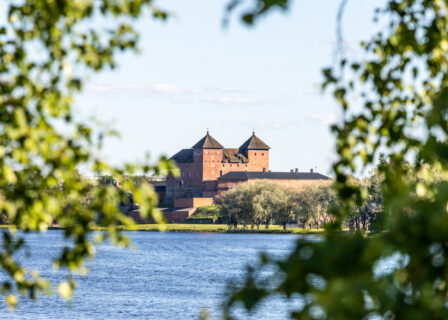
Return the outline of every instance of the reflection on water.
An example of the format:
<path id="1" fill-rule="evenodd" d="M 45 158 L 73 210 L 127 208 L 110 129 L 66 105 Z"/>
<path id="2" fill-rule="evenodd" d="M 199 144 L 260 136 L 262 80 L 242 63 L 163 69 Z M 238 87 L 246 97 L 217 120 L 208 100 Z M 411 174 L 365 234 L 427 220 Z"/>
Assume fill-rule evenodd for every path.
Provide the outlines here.
<path id="1" fill-rule="evenodd" d="M 149 319 L 197 319 L 201 307 L 207 307 L 214 319 L 218 319 L 219 305 L 223 295 L 226 282 L 232 279 L 240 279 L 243 274 L 245 265 L 256 260 L 259 251 L 264 251 L 281 256 L 288 253 L 297 237 L 289 235 L 169 233 L 143 232 L 128 233 L 136 250 L 125 250 L 106 244 L 98 248 L 96 258 L 90 265 L 91 269 L 87 276 L 76 276 L 77 287 L 71 305 L 56 296 L 47 297 L 42 295 L 36 302 L 21 299 L 15 313 L 7 313 L 4 304 L 0 305 L 0 319 Z M 32 254 L 31 258 L 23 258 L 28 269 L 38 268 L 43 276 L 54 282 L 64 279 L 64 274 L 53 270 L 50 257 L 58 255 L 63 245 L 62 232 L 53 230 L 43 235 L 36 234 L 26 235 L 29 248 Z M 254 315 L 243 317 L 251 319 L 284 319 L 286 314 L 279 311 L 288 309 L 284 302 L 279 298 L 263 305 Z"/>

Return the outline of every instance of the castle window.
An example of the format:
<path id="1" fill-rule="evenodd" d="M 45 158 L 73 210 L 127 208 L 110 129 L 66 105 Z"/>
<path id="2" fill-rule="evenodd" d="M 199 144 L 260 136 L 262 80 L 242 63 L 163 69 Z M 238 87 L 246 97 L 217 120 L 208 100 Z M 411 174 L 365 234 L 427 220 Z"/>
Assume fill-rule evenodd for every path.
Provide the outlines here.
<path id="1" fill-rule="evenodd" d="M 230 167 L 232 167 L 232 164 L 230 164 Z"/>
<path id="2" fill-rule="evenodd" d="M 237 164 L 237 167 L 239 167 L 239 164 Z"/>
<path id="3" fill-rule="evenodd" d="M 247 167 L 247 164 L 245 164 L 245 167 Z"/>
<path id="4" fill-rule="evenodd" d="M 222 164 L 223 168 L 225 165 L 226 164 Z"/>
<path id="5" fill-rule="evenodd" d="M 253 154 L 256 156 L 257 154 L 258 153 Z"/>
<path id="6" fill-rule="evenodd" d="M 264 153 L 262 153 L 262 156 L 264 156 Z"/>

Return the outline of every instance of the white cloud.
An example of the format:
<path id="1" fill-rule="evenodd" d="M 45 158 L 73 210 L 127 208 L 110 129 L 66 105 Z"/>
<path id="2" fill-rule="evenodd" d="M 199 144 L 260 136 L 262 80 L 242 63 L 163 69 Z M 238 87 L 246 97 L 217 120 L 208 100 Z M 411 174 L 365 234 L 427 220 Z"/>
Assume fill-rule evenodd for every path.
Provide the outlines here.
<path id="1" fill-rule="evenodd" d="M 219 98 L 214 100 L 214 102 L 218 104 L 229 105 L 239 104 L 240 105 L 255 105 L 259 103 L 257 100 L 248 98 L 246 97 L 221 97 Z"/>
<path id="2" fill-rule="evenodd" d="M 112 93 L 116 94 L 123 93 L 155 93 L 170 94 L 181 93 L 185 90 L 180 87 L 171 84 L 159 83 L 148 85 L 138 84 L 134 84 L 129 84 L 105 85 L 94 85 L 86 87 L 87 92 L 96 93 Z"/>
<path id="3" fill-rule="evenodd" d="M 258 123 L 258 127 L 264 129 L 285 129 L 290 127 L 299 125 L 300 121 L 296 120 L 259 120 Z"/>
<path id="4" fill-rule="evenodd" d="M 264 99 L 256 99 L 245 96 L 231 97 L 223 97 L 225 96 L 210 100 L 209 102 L 220 105 L 244 105 L 251 106 L 272 105 L 285 105 L 286 103 L 281 101 L 277 101 Z"/>
<path id="5" fill-rule="evenodd" d="M 130 92 L 134 92 L 142 90 L 146 88 L 147 87 L 143 85 L 133 84 L 120 84 L 118 85 L 93 85 L 87 86 L 86 91 L 92 93 L 119 93 Z"/>
<path id="6" fill-rule="evenodd" d="M 186 90 L 178 86 L 172 84 L 160 83 L 156 83 L 158 84 L 151 85 L 150 88 L 156 92 L 160 93 L 169 94 L 174 94 L 181 93 L 185 91 Z"/>
<path id="7" fill-rule="evenodd" d="M 225 94 L 237 92 L 239 91 L 232 89 L 223 89 L 219 88 L 195 86 L 193 87 L 185 87 L 173 84 L 167 83 L 142 84 L 128 83 L 123 83 L 125 84 L 103 85 L 93 85 L 87 86 L 86 91 L 90 93 L 94 93 L 101 94 L 105 93 L 122 94 L 126 94 L 130 93 L 133 94 L 137 93 L 146 94 L 179 95 L 202 95 L 210 93 L 223 93 Z"/>
<path id="8" fill-rule="evenodd" d="M 288 104 L 285 102 L 252 97 L 250 93 L 238 89 L 198 86 L 181 86 L 169 83 L 138 84 L 132 83 L 122 83 L 124 84 L 102 85 L 91 85 L 86 88 L 86 93 L 101 95 L 134 95 L 154 97 L 164 97 L 169 98 L 171 102 L 179 104 L 207 104 L 231 106 L 235 105 L 240 106 L 260 106 L 264 105 L 275 106 Z"/>
<path id="9" fill-rule="evenodd" d="M 240 126 L 247 128 L 247 127 L 252 128 L 258 129 L 277 130 L 285 129 L 290 127 L 297 126 L 300 124 L 300 120 L 266 120 L 258 119 L 260 120 L 250 121 L 238 122 L 237 125 Z M 234 124 L 236 123 L 231 123 Z"/>
<path id="10" fill-rule="evenodd" d="M 337 122 L 337 118 L 335 114 L 331 113 L 327 113 L 329 114 L 313 114 L 308 118 L 312 121 L 319 124 L 327 126 L 335 124 Z"/>

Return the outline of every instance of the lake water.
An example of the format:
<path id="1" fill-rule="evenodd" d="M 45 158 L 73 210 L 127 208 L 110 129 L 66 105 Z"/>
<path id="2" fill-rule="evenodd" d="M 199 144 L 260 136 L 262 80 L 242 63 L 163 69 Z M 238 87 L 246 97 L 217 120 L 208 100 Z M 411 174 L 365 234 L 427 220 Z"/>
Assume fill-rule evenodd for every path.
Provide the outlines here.
<path id="1" fill-rule="evenodd" d="M 17 309 L 12 313 L 6 311 L 4 303 L 0 304 L 0 319 L 18 319 L 22 320 L 59 319 L 199 319 L 200 308 L 207 308 L 213 319 L 218 319 L 220 305 L 227 281 L 241 279 L 246 264 L 256 261 L 259 252 L 264 251 L 274 255 L 286 255 L 293 246 L 298 236 L 287 235 L 239 234 L 162 233 L 152 232 L 133 232 L 128 234 L 136 248 L 132 250 L 118 248 L 108 244 L 104 244 L 97 248 L 96 258 L 90 264 L 90 273 L 86 276 L 76 276 L 77 287 L 70 305 L 56 295 L 48 297 L 41 295 L 36 302 L 21 298 Z M 51 259 L 59 253 L 64 243 L 61 231 L 53 230 L 43 234 L 30 234 L 25 236 L 32 256 L 23 260 L 28 269 L 38 268 L 43 276 L 54 282 L 64 279 L 64 273 L 53 271 Z M 284 319 L 289 305 L 279 297 L 262 305 L 256 313 L 251 315 L 240 314 L 243 319 Z"/>

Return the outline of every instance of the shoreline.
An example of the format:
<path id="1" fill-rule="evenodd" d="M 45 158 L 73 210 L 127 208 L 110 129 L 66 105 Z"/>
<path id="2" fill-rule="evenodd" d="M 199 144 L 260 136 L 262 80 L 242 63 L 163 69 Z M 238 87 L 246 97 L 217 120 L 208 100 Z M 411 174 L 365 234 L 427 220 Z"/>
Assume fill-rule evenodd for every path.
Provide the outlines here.
<path id="1" fill-rule="evenodd" d="M 223 224 L 180 224 L 175 223 L 171 224 L 139 224 L 128 226 L 118 226 L 117 230 L 121 231 L 140 232 L 175 232 L 198 233 L 217 233 L 240 234 L 286 234 L 295 235 L 299 234 L 304 235 L 312 235 L 321 234 L 325 231 L 322 229 L 314 229 L 290 228 L 283 230 L 282 226 L 276 225 L 271 225 L 269 229 L 265 229 L 264 226 L 259 229 L 245 229 L 229 230 L 227 225 Z M 91 231 L 105 231 L 106 227 L 94 227 Z M 52 226 L 47 228 L 50 230 L 62 230 L 65 229 L 57 226 Z M 0 229 L 9 229 L 11 225 L 0 225 Z"/>
<path id="2" fill-rule="evenodd" d="M 141 225 L 125 226 L 120 226 L 116 228 L 121 231 L 130 231 L 137 232 L 135 231 L 152 232 L 176 232 L 199 233 L 217 233 L 240 234 L 311 234 L 319 234 L 323 233 L 324 229 L 314 229 L 290 228 L 284 231 L 281 226 L 271 225 L 269 229 L 262 228 L 253 230 L 249 229 L 245 229 L 229 230 L 226 224 L 139 224 Z M 98 227 L 93 230 L 104 230 L 106 228 Z"/>

